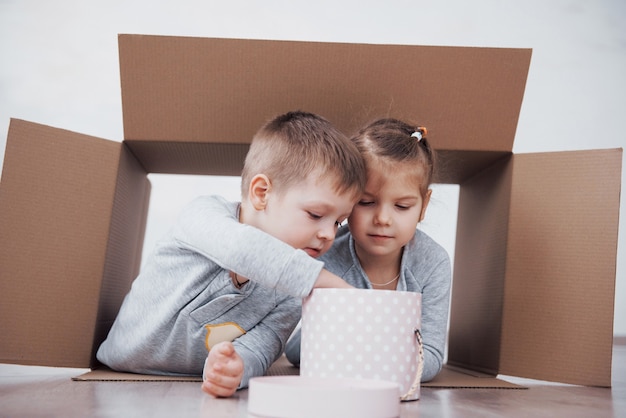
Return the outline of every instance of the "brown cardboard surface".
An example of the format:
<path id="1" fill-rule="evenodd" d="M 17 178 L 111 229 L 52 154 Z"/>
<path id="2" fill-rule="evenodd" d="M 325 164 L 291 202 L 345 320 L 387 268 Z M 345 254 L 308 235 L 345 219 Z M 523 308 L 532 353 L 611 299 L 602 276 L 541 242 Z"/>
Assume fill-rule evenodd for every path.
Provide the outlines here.
<path id="1" fill-rule="evenodd" d="M 486 388 L 509 389 L 526 389 L 526 387 L 508 382 L 493 376 L 470 373 L 453 369 L 449 367 L 444 367 L 438 376 L 430 382 L 420 384 L 422 387 L 441 388 Z M 99 368 L 94 370 L 73 378 L 76 381 L 159 381 L 202 382 L 201 376 L 162 376 L 116 372 L 106 368 Z M 299 375 L 299 368 L 292 366 L 283 355 L 268 369 L 266 376 Z"/>
<path id="2" fill-rule="evenodd" d="M 10 125 L 0 193 L 0 265 L 2 269 L 0 315 L 2 326 L 2 337 L 0 341 L 0 361 L 27 364 L 39 364 L 43 362 L 72 367 L 89 367 L 97 306 L 111 219 L 111 199 L 114 194 L 121 144 L 82 136 L 71 132 L 55 130 L 13 119 Z"/>
<path id="3" fill-rule="evenodd" d="M 321 114 L 348 133 L 372 119 L 388 115 L 427 125 L 431 142 L 438 151 L 443 170 L 437 182 L 461 184 L 448 357 L 451 365 L 496 375 L 503 374 L 589 385 L 610 386 L 611 343 L 621 164 L 621 150 L 515 155 L 511 152 L 531 54 L 529 49 L 442 47 L 247 40 L 121 35 L 119 41 L 125 140 L 122 144 L 18 120 L 11 121 L 0 192 L 0 325 L 0 362 L 77 367 L 95 366 L 93 354 L 106 333 L 139 266 L 149 191 L 146 173 L 238 174 L 251 136 L 270 116 L 299 108 Z"/>
<path id="4" fill-rule="evenodd" d="M 422 383 L 420 387 L 437 388 L 454 388 L 477 389 L 527 389 L 527 387 L 509 382 L 491 375 L 470 373 L 456 368 L 444 366 L 441 372 L 430 382 Z"/>
<path id="5" fill-rule="evenodd" d="M 97 349 L 106 336 L 116 317 L 124 297 L 130 288 L 132 281 L 139 272 L 149 203 L 150 185 L 145 170 L 128 149 L 124 146 L 121 150 L 115 192 L 112 203 L 111 216 L 111 224 L 106 252 L 106 257 L 101 284 L 96 323 L 96 329 L 92 346 L 91 366 L 98 364 L 95 357 Z"/>
<path id="6" fill-rule="evenodd" d="M 214 174 L 214 165 L 199 161 L 197 155 L 212 155 L 225 148 L 223 144 L 248 144 L 258 127 L 277 114 L 296 109 L 304 109 L 324 115 L 341 129 L 350 133 L 371 119 L 387 115 L 411 119 L 428 127 L 429 137 L 439 150 L 448 150 L 441 158 L 452 160 L 450 174 L 467 173 L 476 168 L 475 160 L 495 159 L 511 150 L 530 60 L 531 49 L 470 48 L 336 43 L 120 35 L 119 42 L 125 141 L 150 172 L 184 172 L 196 174 Z M 240 154 L 227 158 L 237 170 L 246 148 L 238 148 Z"/>
<path id="7" fill-rule="evenodd" d="M 607 387 L 611 387 L 611 367 L 617 240 L 617 228 L 620 203 L 622 150 L 597 150 L 554 153 L 524 154 L 514 156 L 506 282 L 504 297 L 503 322 L 507 325 L 502 330 L 500 373 L 537 379 Z"/>
<path id="8" fill-rule="evenodd" d="M 15 119 L 10 124 L 0 192 L 0 261 L 2 276 L 0 281 L 2 337 L 0 341 L 0 362 L 78 367 L 90 367 L 93 363 L 92 347 L 96 340 L 99 344 L 115 316 L 122 298 L 129 288 L 130 277 L 138 271 L 138 253 L 146 207 L 146 197 L 136 192 L 146 185 L 145 180 L 134 185 L 124 179 L 138 170 L 137 164 L 122 144 Z M 139 207 L 132 203 L 139 198 Z"/>
<path id="9" fill-rule="evenodd" d="M 459 367 L 477 370 L 494 375 L 498 374 L 500 353 L 500 335 L 503 324 L 502 311 L 504 283 L 506 268 L 506 255 L 512 171 L 509 156 L 505 158 L 462 183 L 460 189 L 456 241 L 454 275 L 450 315 L 448 363 Z"/>
<path id="10" fill-rule="evenodd" d="M 450 326 L 448 364 L 495 374 L 504 374 L 543 380 L 595 386 L 611 386 L 612 331 L 622 150 L 596 150 L 586 151 L 516 155 L 490 167 L 461 185 L 453 293 Z"/>
<path id="11" fill-rule="evenodd" d="M 142 156 L 142 163 L 147 172 L 154 172 L 170 174 L 196 174 L 230 176 L 239 176 L 243 168 L 243 163 L 250 144 L 228 144 L 216 143 L 209 146 L 205 143 L 187 143 L 183 145 L 171 142 L 153 141 L 136 141 L 132 143 L 133 153 Z M 181 166 L 181 161 L 185 162 Z"/>

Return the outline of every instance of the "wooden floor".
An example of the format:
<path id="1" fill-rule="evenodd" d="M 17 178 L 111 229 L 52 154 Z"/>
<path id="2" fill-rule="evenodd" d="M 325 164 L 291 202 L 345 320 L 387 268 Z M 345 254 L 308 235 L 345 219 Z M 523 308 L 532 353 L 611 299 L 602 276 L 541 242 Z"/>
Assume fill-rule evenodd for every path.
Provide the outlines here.
<path id="1" fill-rule="evenodd" d="M 235 397 L 227 399 L 214 399 L 202 393 L 197 383 L 185 382 L 75 382 L 70 378 L 83 373 L 84 369 L 66 369 L 0 364 L 0 417 L 213 417 L 247 417 L 247 390 L 239 391 Z M 594 417 L 626 417 L 626 345 L 614 345 L 612 377 L 613 388 L 591 388 L 500 376 L 503 379 L 529 386 L 527 390 L 507 389 L 444 389 L 422 388 L 420 400 L 401 404 L 401 417 Z"/>

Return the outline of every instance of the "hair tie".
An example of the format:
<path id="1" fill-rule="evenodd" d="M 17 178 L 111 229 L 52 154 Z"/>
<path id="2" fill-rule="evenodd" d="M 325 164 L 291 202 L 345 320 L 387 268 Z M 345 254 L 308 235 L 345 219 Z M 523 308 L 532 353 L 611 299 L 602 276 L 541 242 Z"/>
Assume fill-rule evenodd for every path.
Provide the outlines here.
<path id="1" fill-rule="evenodd" d="M 413 137 L 417 138 L 417 141 L 420 142 L 427 134 L 427 129 L 424 127 L 418 127 L 416 131 L 411 134 L 411 137 Z"/>

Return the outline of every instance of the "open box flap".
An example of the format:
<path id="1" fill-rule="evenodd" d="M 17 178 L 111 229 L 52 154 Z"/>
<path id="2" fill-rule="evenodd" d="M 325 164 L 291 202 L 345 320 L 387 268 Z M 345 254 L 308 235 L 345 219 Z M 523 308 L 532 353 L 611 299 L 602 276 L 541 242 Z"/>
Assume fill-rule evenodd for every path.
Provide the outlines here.
<path id="1" fill-rule="evenodd" d="M 0 340 L 0 362 L 73 367 L 90 367 L 93 363 L 93 344 L 100 332 L 95 325 L 99 318 L 110 316 L 112 312 L 97 312 L 111 303 L 101 299 L 103 275 L 115 276 L 114 270 L 137 270 L 138 234 L 143 227 L 135 222 L 145 214 L 136 214 L 133 221 L 120 223 L 122 208 L 119 203 L 125 199 L 124 206 L 131 205 L 133 201 L 145 202 L 145 195 L 137 192 L 146 189 L 147 178 L 138 165 L 123 144 L 14 119 L 10 122 L 0 193 L 0 267 L 0 319 L 3 331 Z M 109 236 L 113 235 L 128 234 L 133 236 L 128 245 L 134 250 L 129 254 L 116 254 Z M 107 279 L 107 298 L 122 300 L 110 289 L 116 286 Z M 123 190 L 122 184 L 130 185 L 131 190 Z M 127 226 L 131 231 L 120 231 Z"/>
<path id="2" fill-rule="evenodd" d="M 617 248 L 621 179 L 622 149 L 514 155 L 505 287 L 503 308 L 500 373 L 536 379 L 592 386 L 611 386 L 611 369 Z"/>
<path id="3" fill-rule="evenodd" d="M 512 155 L 504 158 L 461 184 L 455 258 L 455 270 L 450 319 L 448 364 L 495 375 L 500 374 L 591 386 L 611 386 L 612 331 L 621 179 L 622 150 L 603 150 Z"/>
<path id="4" fill-rule="evenodd" d="M 530 62 L 531 49 L 523 49 L 365 44 L 134 35 L 119 35 L 121 82 L 125 141 L 149 172 L 208 174 L 232 174 L 215 172 L 217 166 L 231 171 L 241 167 L 247 144 L 260 126 L 279 113 L 299 109 L 317 113 L 327 118 L 343 131 L 350 134 L 365 123 L 378 117 L 393 116 L 427 126 L 432 145 L 439 150 L 449 150 L 442 157 L 455 161 L 451 165 L 452 178 L 437 179 L 441 182 L 455 182 L 487 157 L 496 158 L 511 152 Z"/>

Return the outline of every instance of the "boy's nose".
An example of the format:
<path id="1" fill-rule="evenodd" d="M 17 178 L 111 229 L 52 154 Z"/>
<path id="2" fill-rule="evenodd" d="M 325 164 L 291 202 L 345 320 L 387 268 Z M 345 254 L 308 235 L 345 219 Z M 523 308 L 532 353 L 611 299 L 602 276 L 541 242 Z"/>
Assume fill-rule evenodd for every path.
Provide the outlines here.
<path id="1" fill-rule="evenodd" d="M 334 224 L 330 224 L 332 225 L 326 225 L 318 230 L 318 234 L 317 235 L 319 239 L 327 240 L 332 239 L 334 239 L 336 231 L 335 230 Z"/>

